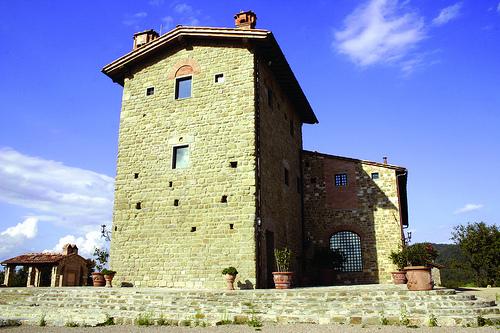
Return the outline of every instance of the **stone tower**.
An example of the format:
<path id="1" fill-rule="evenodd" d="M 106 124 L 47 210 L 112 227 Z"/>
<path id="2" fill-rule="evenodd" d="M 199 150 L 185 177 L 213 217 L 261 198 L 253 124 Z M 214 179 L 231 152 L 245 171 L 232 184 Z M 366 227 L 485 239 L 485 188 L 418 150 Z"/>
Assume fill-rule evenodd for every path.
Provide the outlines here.
<path id="1" fill-rule="evenodd" d="M 317 124 L 317 120 L 271 31 L 255 29 L 256 17 L 253 12 L 242 12 L 235 15 L 236 28 L 214 28 L 179 26 L 161 36 L 152 30 L 134 34 L 133 50 L 102 69 L 104 73 L 123 87 L 111 249 L 111 268 L 117 271 L 116 280 L 139 286 L 221 288 L 225 285 L 221 273 L 224 267 L 235 266 L 239 272 L 237 285 L 241 288 L 250 288 L 272 286 L 271 272 L 275 269 L 272 254 L 274 248 L 287 246 L 295 253 L 294 268 L 300 275 L 302 251 L 302 177 L 301 173 L 302 123 Z"/>

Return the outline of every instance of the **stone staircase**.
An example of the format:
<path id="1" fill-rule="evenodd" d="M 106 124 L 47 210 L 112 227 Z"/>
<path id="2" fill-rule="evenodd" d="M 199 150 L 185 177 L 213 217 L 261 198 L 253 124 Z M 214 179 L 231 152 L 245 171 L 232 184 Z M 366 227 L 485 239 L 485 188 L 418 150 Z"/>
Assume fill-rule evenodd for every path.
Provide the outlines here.
<path id="1" fill-rule="evenodd" d="M 287 290 L 252 290 L 230 291 L 204 290 L 179 290 L 159 288 L 94 288 L 90 287 L 60 288 L 0 288 L 0 323 L 7 320 L 36 325 L 43 317 L 48 325 L 61 326 L 71 322 L 81 325 L 95 325 L 103 322 L 109 317 L 113 317 L 118 324 L 133 324 L 136 318 L 146 316 L 153 320 L 164 319 L 176 324 L 191 325 L 195 324 L 212 325 L 222 320 L 242 322 L 254 318 L 263 322 L 284 323 L 357 324 L 378 325 L 383 321 L 388 324 L 399 324 L 427 326 L 431 317 L 435 318 L 439 326 L 451 326 L 476 325 L 479 316 L 494 324 L 500 324 L 500 308 L 492 301 L 478 299 L 474 296 L 457 292 L 449 289 L 440 289 L 422 292 L 410 292 L 398 286 L 388 285 L 353 286 L 302 288 Z"/>

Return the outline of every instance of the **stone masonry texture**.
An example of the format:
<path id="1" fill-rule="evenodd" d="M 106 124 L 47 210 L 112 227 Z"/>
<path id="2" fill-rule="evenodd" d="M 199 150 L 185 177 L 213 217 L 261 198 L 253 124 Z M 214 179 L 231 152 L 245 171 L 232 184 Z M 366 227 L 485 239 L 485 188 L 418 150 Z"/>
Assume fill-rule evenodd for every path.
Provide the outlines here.
<path id="1" fill-rule="evenodd" d="M 361 272 L 337 273 L 337 283 L 357 284 L 362 283 L 389 283 L 391 279 L 390 272 L 396 270 L 389 258 L 390 252 L 398 250 L 403 244 L 400 216 L 400 204 L 398 193 L 396 168 L 392 167 L 362 162 L 362 161 L 305 151 L 303 155 L 304 175 L 304 221 L 308 253 L 311 258 L 317 246 L 329 246 L 330 237 L 338 231 L 350 231 L 355 233 L 360 237 L 363 267 Z M 335 186 L 335 174 L 347 174 L 347 186 Z M 378 173 L 378 179 L 372 179 L 372 173 Z"/>
<path id="2" fill-rule="evenodd" d="M 255 123 L 254 100 L 254 57 L 250 49 L 222 44 L 198 44 L 167 51 L 132 70 L 124 85 L 121 115 L 110 265 L 116 272 L 117 286 L 123 281 L 138 286 L 223 288 L 224 282 L 221 272 L 224 267 L 237 266 L 240 280 L 255 286 L 256 275 L 254 226 L 256 206 L 255 195 Z M 192 98 L 174 100 L 175 74 L 182 66 L 191 66 L 194 71 L 192 75 Z M 189 145 L 189 166 L 184 169 L 172 169 L 173 148 L 180 145 Z M 214 75 L 224 73 L 224 83 L 215 83 Z M 147 87 L 155 87 L 154 95 L 146 96 Z M 237 161 L 237 168 L 230 168 L 231 161 Z M 222 196 L 227 196 L 227 203 L 221 202 Z"/>

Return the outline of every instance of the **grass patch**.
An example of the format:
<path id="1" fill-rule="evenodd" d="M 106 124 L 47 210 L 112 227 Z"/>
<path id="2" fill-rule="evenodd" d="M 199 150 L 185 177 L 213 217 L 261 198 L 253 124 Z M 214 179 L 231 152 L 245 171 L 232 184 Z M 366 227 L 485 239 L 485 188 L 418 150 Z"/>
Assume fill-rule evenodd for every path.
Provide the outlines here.
<path id="1" fill-rule="evenodd" d="M 104 321 L 105 322 L 99 323 L 95 326 L 108 326 L 115 325 L 114 317 L 110 317 L 110 316 L 106 314 L 106 320 Z"/>
<path id="2" fill-rule="evenodd" d="M 64 326 L 66 327 L 70 327 L 74 328 L 75 327 L 79 327 L 79 324 L 73 321 L 68 321 L 70 322 L 66 322 Z"/>
<path id="3" fill-rule="evenodd" d="M 45 319 L 46 315 L 44 315 L 46 314 L 42 315 L 38 322 L 38 326 L 43 327 L 44 327 L 48 324 L 47 323 Z"/>
<path id="4" fill-rule="evenodd" d="M 143 313 L 145 314 L 141 314 L 136 318 L 135 323 L 136 325 L 141 326 L 150 326 L 154 325 L 154 321 L 152 319 L 152 313 Z"/>

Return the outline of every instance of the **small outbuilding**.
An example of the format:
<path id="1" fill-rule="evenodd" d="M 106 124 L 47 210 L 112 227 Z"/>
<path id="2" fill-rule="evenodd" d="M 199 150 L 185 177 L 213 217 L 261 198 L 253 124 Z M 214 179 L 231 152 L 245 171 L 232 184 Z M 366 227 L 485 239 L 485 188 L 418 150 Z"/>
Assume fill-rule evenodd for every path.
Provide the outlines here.
<path id="1" fill-rule="evenodd" d="M 88 271 L 86 259 L 78 255 L 78 247 L 74 244 L 65 244 L 62 253 L 31 253 L 22 255 L 6 260 L 0 263 L 5 267 L 5 274 L 4 283 L 7 287 L 12 286 L 12 282 L 16 266 L 23 266 L 28 267 L 27 287 L 50 287 L 77 286 L 83 286 L 87 285 L 87 277 Z"/>

